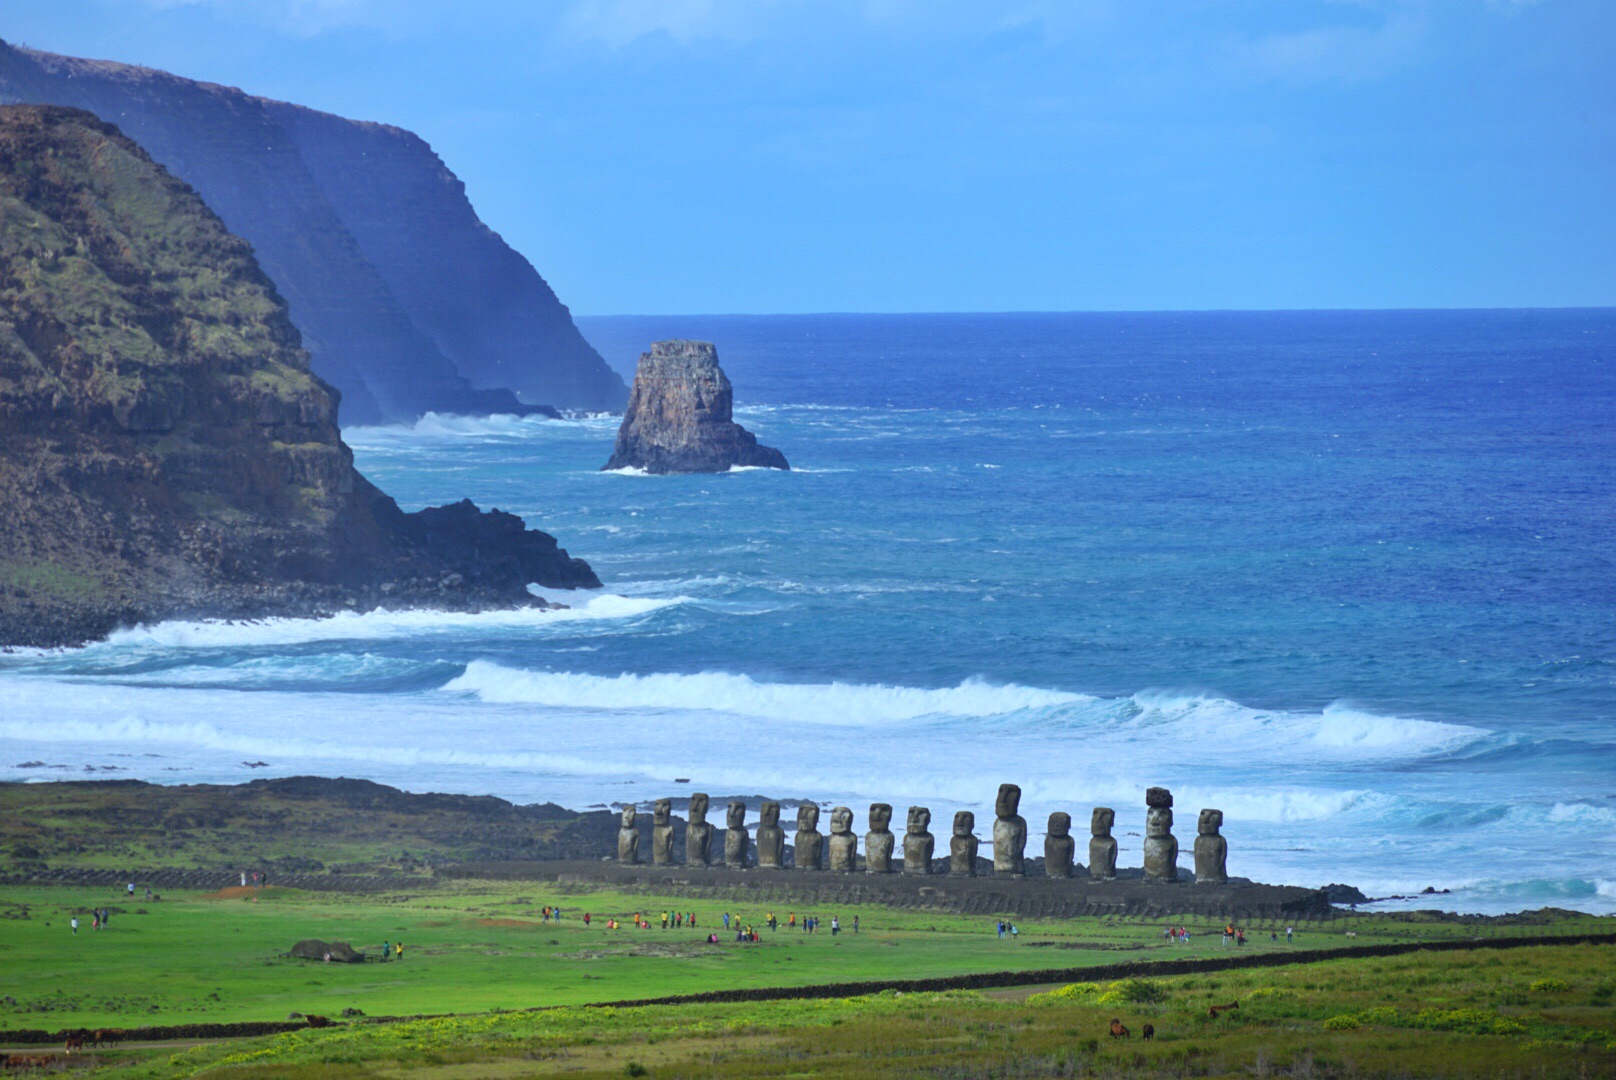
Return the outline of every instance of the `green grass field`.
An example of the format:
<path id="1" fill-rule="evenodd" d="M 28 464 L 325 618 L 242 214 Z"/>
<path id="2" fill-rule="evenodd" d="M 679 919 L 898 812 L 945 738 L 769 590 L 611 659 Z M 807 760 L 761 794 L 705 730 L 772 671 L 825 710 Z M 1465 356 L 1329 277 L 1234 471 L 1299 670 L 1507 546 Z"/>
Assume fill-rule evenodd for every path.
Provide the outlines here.
<path id="1" fill-rule="evenodd" d="M 106 1048 L 74 1060 L 110 1078 L 259 1077 L 407 1077 L 429 1080 L 565 1075 L 579 1077 L 932 1077 L 947 1080 L 1047 1077 L 1411 1077 L 1584 1078 L 1616 1075 L 1616 947 L 1546 946 L 1502 951 L 1431 953 L 1046 989 L 1041 992 L 894 993 L 820 1001 L 593 1009 L 572 1007 L 382 1024 L 363 1022 L 258 1039 Z M 1131 1028 L 1131 1039 L 1108 1037 L 1112 1017 Z M 1230 1002 L 1241 1006 L 1210 1020 L 1207 1006 Z M 1145 1023 L 1155 1026 L 1154 1040 L 1140 1039 Z"/>
<path id="2" fill-rule="evenodd" d="M 1123 961 L 1225 955 L 1218 924 L 1194 919 L 1190 946 L 1166 944 L 1161 921 L 1109 918 L 1021 921 L 1016 938 L 1000 940 L 990 919 L 866 905 L 814 911 L 825 927 L 814 936 L 786 928 L 792 908 L 774 908 L 782 928 L 766 931 L 767 909 L 731 907 L 732 924 L 753 924 L 763 935 L 759 944 L 740 944 L 722 928 L 723 903 L 587 889 L 541 893 L 532 884 L 467 882 L 418 893 L 352 896 L 273 889 L 165 896 L 160 902 L 129 901 L 116 889 L 0 888 L 0 1029 L 124 1026 L 283 1020 L 292 1012 L 337 1015 L 349 1007 L 371 1016 L 468 1013 L 668 996 L 713 990 L 916 978 L 984 972 L 1071 968 Z M 1494 936 L 1610 932 L 1614 920 L 1572 915 L 1525 925 L 1484 925 L 1363 916 L 1301 927 L 1293 945 L 1284 944 L 1282 926 L 1248 925 L 1247 952 Z M 383 941 L 405 942 L 403 961 L 344 964 L 290 959 L 286 951 L 301 938 L 345 941 L 374 956 Z M 697 927 L 661 930 L 660 913 L 676 906 L 696 911 Z M 90 910 L 105 906 L 115 911 L 108 929 L 90 930 Z M 857 915 L 860 933 L 829 934 L 832 914 L 848 928 Z M 629 921 L 635 911 L 648 913 L 654 928 L 635 931 Z M 561 905 L 561 921 L 545 923 L 539 914 L 544 905 Z M 77 913 L 82 927 L 73 936 L 67 921 Z M 617 931 L 604 929 L 613 916 L 625 925 Z M 704 940 L 716 928 L 719 944 Z"/>

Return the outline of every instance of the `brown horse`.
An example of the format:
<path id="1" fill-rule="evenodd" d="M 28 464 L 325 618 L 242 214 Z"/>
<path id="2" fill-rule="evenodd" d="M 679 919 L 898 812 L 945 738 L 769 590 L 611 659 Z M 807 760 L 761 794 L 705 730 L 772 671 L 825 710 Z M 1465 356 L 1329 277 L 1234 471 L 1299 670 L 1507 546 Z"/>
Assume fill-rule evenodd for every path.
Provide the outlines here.
<path id="1" fill-rule="evenodd" d="M 1216 1005 L 1209 1007 L 1208 1017 L 1215 1019 L 1223 1012 L 1231 1010 L 1238 1010 L 1239 1004 L 1237 1001 L 1222 1005 Z"/>
<path id="2" fill-rule="evenodd" d="M 1142 1039 L 1149 1040 L 1154 1038 L 1155 1032 L 1154 1026 L 1148 1022 L 1143 1025 L 1141 1035 Z"/>
<path id="3" fill-rule="evenodd" d="M 1115 1018 L 1111 1020 L 1109 1028 L 1109 1035 L 1113 1038 L 1129 1038 L 1131 1034 L 1128 1028 L 1121 1023 L 1120 1019 Z"/>

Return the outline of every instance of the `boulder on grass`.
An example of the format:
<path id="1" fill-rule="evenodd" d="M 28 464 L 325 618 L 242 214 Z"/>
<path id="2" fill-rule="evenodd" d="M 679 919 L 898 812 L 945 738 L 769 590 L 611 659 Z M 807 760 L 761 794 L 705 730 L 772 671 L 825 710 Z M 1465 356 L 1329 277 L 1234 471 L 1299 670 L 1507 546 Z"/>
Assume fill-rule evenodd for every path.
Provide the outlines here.
<path id="1" fill-rule="evenodd" d="M 316 939 L 305 939 L 297 943 L 290 951 L 289 955 L 295 958 L 323 961 L 328 953 L 333 962 L 354 963 L 364 962 L 364 955 L 356 951 L 346 942 L 333 941 L 329 942 Z"/>

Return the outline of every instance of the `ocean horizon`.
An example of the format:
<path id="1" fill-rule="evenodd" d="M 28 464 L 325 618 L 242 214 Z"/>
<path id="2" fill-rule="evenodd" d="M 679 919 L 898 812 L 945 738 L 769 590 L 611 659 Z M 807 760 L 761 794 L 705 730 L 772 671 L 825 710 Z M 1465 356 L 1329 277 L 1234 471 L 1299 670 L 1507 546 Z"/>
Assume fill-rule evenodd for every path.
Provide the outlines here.
<path id="1" fill-rule="evenodd" d="M 997 785 L 1018 782 L 1035 851 L 1050 812 L 1115 807 L 1121 866 L 1138 866 L 1146 786 L 1171 787 L 1186 851 L 1202 806 L 1223 809 L 1231 874 L 1283 884 L 1351 883 L 1374 897 L 1451 890 L 1387 905 L 1490 913 L 1549 905 L 1616 913 L 1616 366 L 1616 309 L 579 317 L 582 333 L 625 376 L 653 339 L 710 339 L 735 387 L 738 420 L 788 457 L 793 470 L 663 477 L 604 472 L 618 420 L 443 416 L 344 431 L 360 470 L 409 510 L 465 498 L 519 514 L 596 568 L 600 593 L 543 593 L 570 608 L 469 614 L 417 611 L 129 627 L 83 649 L 1 653 L 0 779 L 134 778 L 180 784 L 308 774 L 363 777 L 414 791 L 455 791 L 592 808 L 686 793 L 801 798 L 853 806 L 859 832 L 871 801 L 990 815 Z"/>

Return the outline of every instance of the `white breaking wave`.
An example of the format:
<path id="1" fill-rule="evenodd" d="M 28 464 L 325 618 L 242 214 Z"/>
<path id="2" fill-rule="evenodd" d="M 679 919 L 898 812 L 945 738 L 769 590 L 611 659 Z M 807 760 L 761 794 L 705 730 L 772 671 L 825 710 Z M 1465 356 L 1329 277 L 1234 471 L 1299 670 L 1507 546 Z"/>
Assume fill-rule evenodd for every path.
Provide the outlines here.
<path id="1" fill-rule="evenodd" d="M 446 684 L 445 691 L 472 693 L 485 702 L 609 709 L 671 709 L 715 712 L 768 719 L 854 726 L 927 717 L 983 717 L 1087 701 L 1084 695 L 1013 685 L 1000 686 L 970 679 L 953 688 L 929 689 L 895 686 L 839 683 L 817 684 L 760 683 L 747 676 L 713 672 L 694 674 L 624 674 L 613 676 L 519 670 L 484 661 L 472 661 L 463 675 Z"/>
<path id="2" fill-rule="evenodd" d="M 576 606 L 563 609 L 518 608 L 470 613 L 427 609 L 379 610 L 361 613 L 344 612 L 322 619 L 273 618 L 248 621 L 174 621 L 116 630 L 101 644 L 112 647 L 151 646 L 174 648 L 203 648 L 288 645 L 324 641 L 365 640 L 422 636 L 441 633 L 507 631 L 594 620 L 634 618 L 689 601 L 690 597 L 638 598 L 607 594 L 576 594 L 568 597 Z"/>
<path id="3" fill-rule="evenodd" d="M 1214 738 L 1261 754 L 1270 760 L 1317 752 L 1333 758 L 1379 758 L 1431 754 L 1452 750 L 1491 736 L 1492 732 L 1471 726 L 1367 713 L 1338 702 L 1316 713 L 1255 709 L 1217 696 L 1144 691 L 1132 696 L 1131 703 L 1137 713 L 1127 722 L 1131 727 L 1177 729 L 1181 736 L 1164 730 L 1163 738 Z"/>

